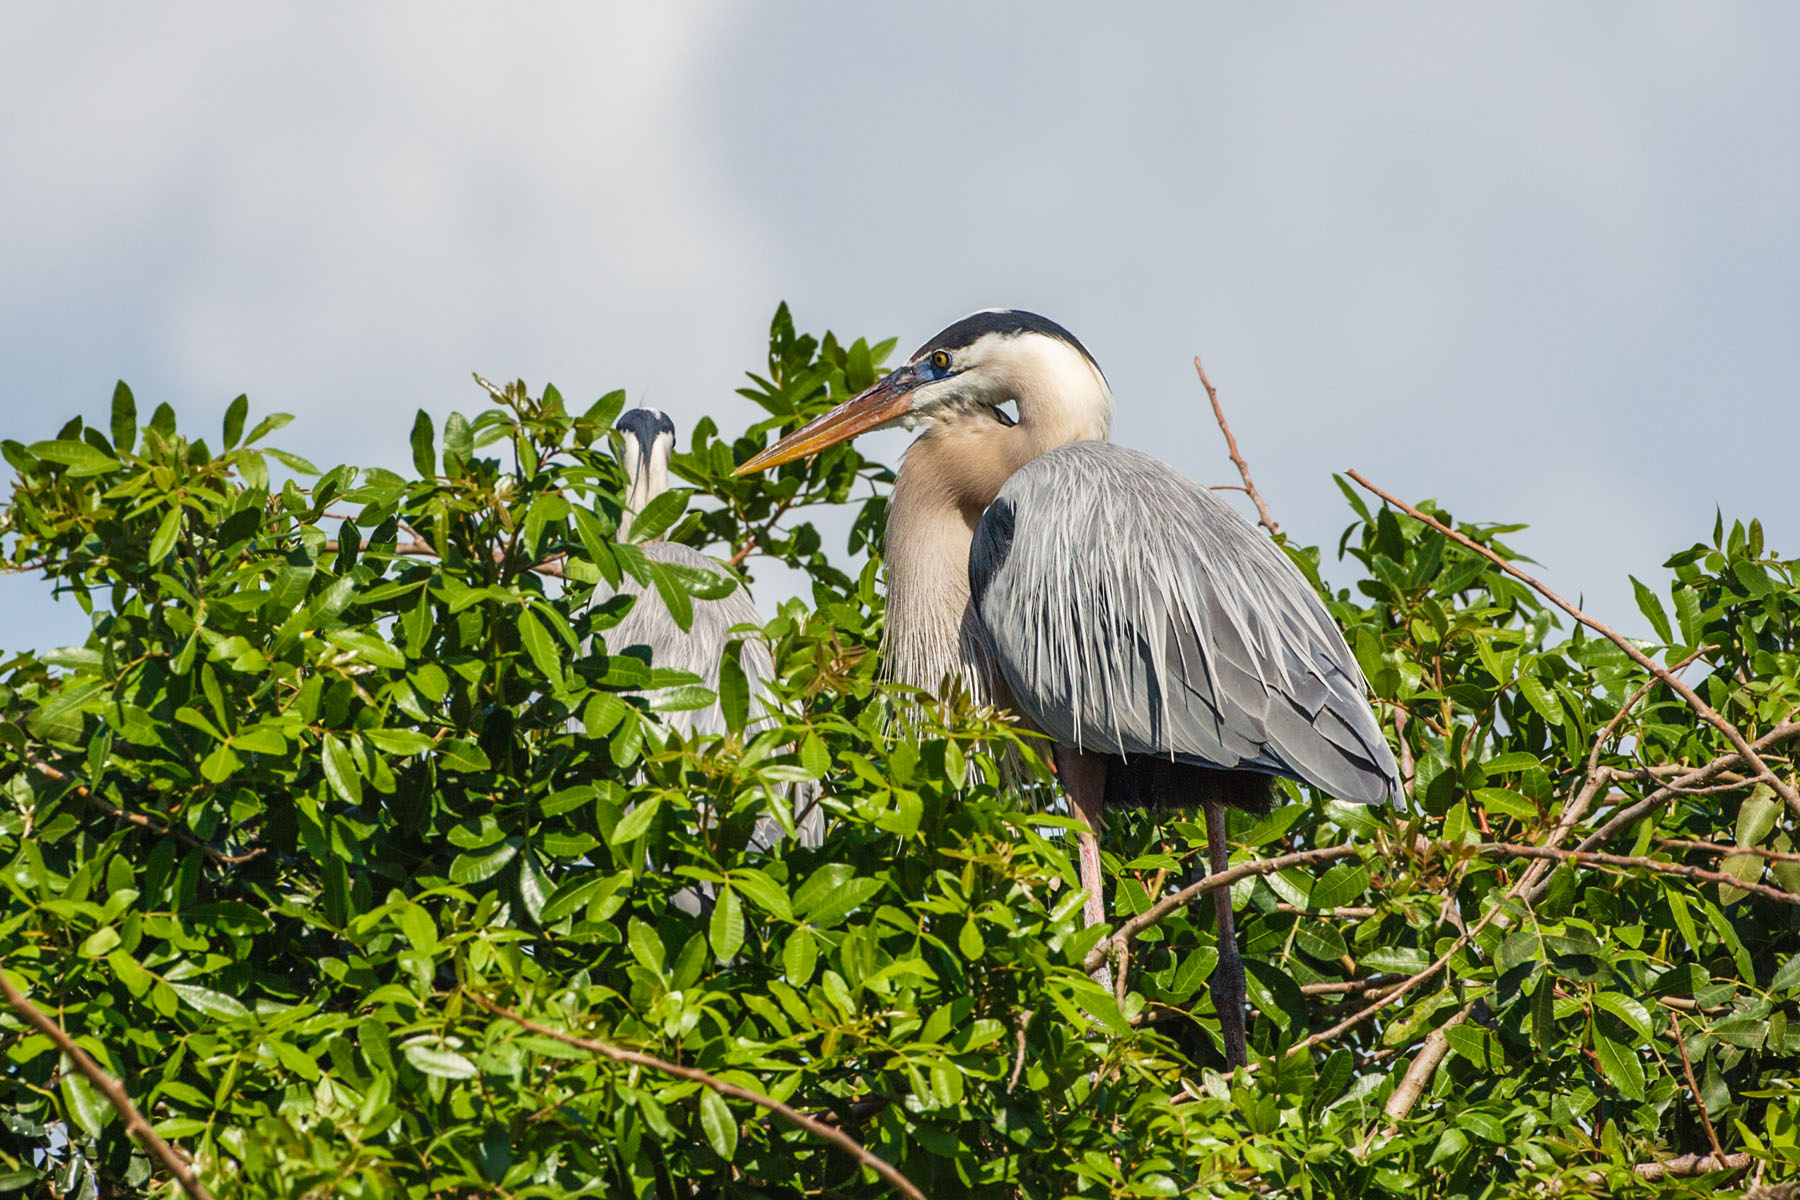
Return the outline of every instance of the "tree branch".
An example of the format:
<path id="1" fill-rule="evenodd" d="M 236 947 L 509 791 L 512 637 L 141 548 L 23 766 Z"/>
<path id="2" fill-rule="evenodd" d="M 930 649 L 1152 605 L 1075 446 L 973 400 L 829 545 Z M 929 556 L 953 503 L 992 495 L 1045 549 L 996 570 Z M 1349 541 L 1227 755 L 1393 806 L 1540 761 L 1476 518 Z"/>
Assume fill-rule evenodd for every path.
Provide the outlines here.
<path id="1" fill-rule="evenodd" d="M 401 556 L 428 557 L 442 559 L 442 555 L 426 541 L 416 538 L 412 540 L 397 542 L 390 548 L 385 548 L 383 552 Z M 568 578 L 561 561 L 567 554 L 559 553 L 526 568 L 534 573 L 560 579 Z M 338 539 L 327 539 L 323 546 L 326 553 L 337 553 L 341 544 Z M 506 561 L 506 551 L 494 550 L 493 556 L 497 565 Z M 372 548 L 372 544 L 367 538 L 360 542 L 360 549 L 366 552 Z"/>
<path id="2" fill-rule="evenodd" d="M 745 1101 L 778 1115 L 792 1124 L 841 1149 L 885 1180 L 896 1190 L 913 1200 L 925 1200 L 924 1194 L 893 1166 L 872 1153 L 846 1134 L 765 1095 L 726 1082 L 702 1070 L 679 1065 L 641 1052 L 624 1049 L 598 1040 L 575 1036 L 542 1024 L 492 1002 L 478 994 L 469 991 L 468 996 L 480 1007 L 527 1030 L 619 1063 L 638 1066 L 677 1078 L 698 1083 L 721 1095 Z"/>
<path id="3" fill-rule="evenodd" d="M 1695 1077 L 1690 1057 L 1682 1035 L 1678 1016 L 1671 1011 L 1670 1018 L 1671 1033 L 1679 1050 L 1685 1076 L 1716 1159 L 1724 1160 L 1726 1156 L 1717 1136 Z"/>
<path id="4" fill-rule="evenodd" d="M 212 1200 L 211 1194 L 198 1180 L 185 1158 L 155 1132 L 118 1080 L 109 1075 L 61 1026 L 24 996 L 0 969 L 0 993 L 15 1012 L 51 1040 L 73 1064 L 76 1070 L 98 1090 L 123 1119 L 126 1132 L 139 1141 L 153 1158 L 172 1174 L 183 1189 L 196 1200 Z"/>
<path id="5" fill-rule="evenodd" d="M 1560 860 L 1650 871 L 1655 873 L 1679 876 L 1702 882 L 1720 884 L 1784 903 L 1800 905 L 1800 896 L 1775 887 L 1742 879 L 1729 874 L 1689 865 L 1665 862 L 1648 858 L 1506 843 L 1481 843 L 1473 849 L 1485 857 L 1518 857 Z"/>
<path id="6" fill-rule="evenodd" d="M 1638 665 L 1659 678 L 1679 695 L 1697 715 L 1724 735 L 1747 765 L 1760 775 L 1768 777 L 1772 786 L 1795 814 L 1800 815 L 1800 793 L 1769 770 L 1738 728 L 1715 710 L 1688 685 L 1679 680 L 1671 670 L 1661 666 L 1616 631 L 1571 604 L 1489 548 L 1454 530 L 1371 483 L 1354 470 L 1348 470 L 1347 476 L 1385 501 L 1469 549 L 1487 558 L 1504 571 L 1531 587 L 1568 615 L 1611 641 Z"/>
<path id="7" fill-rule="evenodd" d="M 1636 803 L 1618 812 L 1599 829 L 1579 842 L 1576 849 L 1585 851 L 1608 840 L 1615 834 L 1655 808 L 1682 794 L 1695 785 L 1706 782 L 1740 763 L 1741 757 L 1735 752 L 1721 756 L 1657 789 Z M 1761 750 L 1800 737 L 1800 722 L 1789 721 L 1777 726 L 1753 743 L 1756 749 Z"/>
<path id="8" fill-rule="evenodd" d="M 1083 969 L 1091 973 L 1107 962 L 1140 932 L 1186 906 L 1199 897 L 1248 877 L 1268 874 L 1291 867 L 1313 865 L 1363 853 L 1368 847 L 1350 844 L 1291 853 L 1270 859 L 1244 863 L 1196 882 L 1159 901 L 1143 913 L 1126 921 L 1120 928 L 1090 951 L 1084 960 Z"/>
<path id="9" fill-rule="evenodd" d="M 120 819 L 161 836 L 169 837 L 201 853 L 210 860 L 221 865 L 236 865 L 252 860 L 264 852 L 260 846 L 240 855 L 227 855 L 178 828 L 167 825 L 150 816 L 121 809 L 91 791 L 86 785 L 77 782 L 72 784 L 76 793 L 91 807 L 108 816 Z M 27 760 L 31 767 L 46 777 L 60 783 L 72 782 L 67 774 L 47 764 L 34 760 Z"/>
<path id="10" fill-rule="evenodd" d="M 1200 358 L 1196 356 L 1193 361 L 1199 378 L 1207 394 L 1217 422 L 1226 440 L 1229 457 L 1238 470 L 1243 482 L 1243 491 L 1251 498 L 1258 512 L 1258 522 L 1273 536 L 1280 535 L 1280 529 L 1253 483 L 1247 464 L 1242 456 L 1222 409 L 1216 390 L 1206 375 Z"/>

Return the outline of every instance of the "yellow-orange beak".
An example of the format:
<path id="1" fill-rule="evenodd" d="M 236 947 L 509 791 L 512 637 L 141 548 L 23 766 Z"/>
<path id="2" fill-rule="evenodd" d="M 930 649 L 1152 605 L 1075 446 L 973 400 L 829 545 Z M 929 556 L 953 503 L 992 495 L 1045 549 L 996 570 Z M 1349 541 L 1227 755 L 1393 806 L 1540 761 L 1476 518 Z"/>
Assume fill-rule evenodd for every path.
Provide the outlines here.
<path id="1" fill-rule="evenodd" d="M 891 373 L 866 391 L 840 405 L 748 460 L 733 471 L 734 477 L 757 472 L 815 454 L 864 432 L 906 416 L 910 409 L 909 391 L 927 381 L 907 366 Z"/>

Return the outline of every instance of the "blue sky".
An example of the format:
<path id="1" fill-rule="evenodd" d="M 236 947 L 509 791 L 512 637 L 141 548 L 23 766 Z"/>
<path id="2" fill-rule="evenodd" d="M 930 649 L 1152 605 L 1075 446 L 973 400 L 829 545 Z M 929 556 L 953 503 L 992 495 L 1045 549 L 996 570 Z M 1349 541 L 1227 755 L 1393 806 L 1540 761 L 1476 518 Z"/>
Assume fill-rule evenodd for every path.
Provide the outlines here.
<path id="1" fill-rule="evenodd" d="M 77 412 L 102 416 L 116 378 L 210 433 L 232 396 L 299 416 L 279 442 L 318 461 L 404 467 L 412 411 L 479 407 L 469 373 L 555 382 L 574 400 L 622 386 L 685 425 L 710 412 L 728 429 L 751 416 L 732 388 L 760 359 L 768 315 L 785 298 L 804 327 L 919 342 L 965 311 L 997 304 L 1037 309 L 1075 330 L 1106 368 L 1120 403 L 1115 435 L 1210 483 L 1234 479 L 1190 364 L 1203 355 L 1268 502 L 1299 539 L 1333 545 L 1347 518 L 1329 473 L 1353 466 L 1401 495 L 1437 498 L 1464 518 L 1530 522 L 1515 542 L 1599 615 L 1641 631 L 1625 573 L 1659 579 L 1662 558 L 1710 531 L 1714 511 L 1762 518 L 1777 550 L 1800 546 L 1793 468 L 1800 421 L 1800 9 L 1774 5 L 831 5 L 158 5 L 13 4 L 1 49 L 0 436 L 35 441 Z M 30 578 L 0 578 L 1 647 L 79 641 L 85 618 Z"/>

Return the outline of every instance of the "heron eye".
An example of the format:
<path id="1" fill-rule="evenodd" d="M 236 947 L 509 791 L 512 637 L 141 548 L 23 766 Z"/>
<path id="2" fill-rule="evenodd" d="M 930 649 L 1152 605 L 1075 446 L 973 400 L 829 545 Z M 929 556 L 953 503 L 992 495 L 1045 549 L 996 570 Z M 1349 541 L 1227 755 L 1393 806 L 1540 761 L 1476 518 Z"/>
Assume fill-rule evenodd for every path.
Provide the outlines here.
<path id="1" fill-rule="evenodd" d="M 939 350 L 932 353 L 929 360 L 932 367 L 940 371 L 949 369 L 952 360 L 949 351 Z"/>

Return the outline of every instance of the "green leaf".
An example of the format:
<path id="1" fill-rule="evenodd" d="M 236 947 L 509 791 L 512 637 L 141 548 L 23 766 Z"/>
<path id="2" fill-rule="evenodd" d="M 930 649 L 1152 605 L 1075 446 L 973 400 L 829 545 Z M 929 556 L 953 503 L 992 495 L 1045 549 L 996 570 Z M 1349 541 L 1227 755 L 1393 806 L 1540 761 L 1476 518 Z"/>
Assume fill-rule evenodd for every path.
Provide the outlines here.
<path id="1" fill-rule="evenodd" d="M 1312 887 L 1309 904 L 1315 909 L 1326 910 L 1349 904 L 1367 889 L 1369 876 L 1367 868 L 1359 863 L 1338 863 L 1327 870 Z"/>
<path id="2" fill-rule="evenodd" d="M 796 987 L 805 987 L 813 976 L 817 959 L 817 947 L 814 937 L 807 929 L 795 929 L 784 944 L 782 956 L 783 972 L 787 981 Z"/>
<path id="3" fill-rule="evenodd" d="M 661 807 L 662 799 L 660 794 L 655 793 L 641 801 L 624 816 L 615 827 L 609 840 L 610 844 L 617 846 L 629 844 L 646 833 Z"/>
<path id="4" fill-rule="evenodd" d="M 555 685 L 560 685 L 563 677 L 561 659 L 557 643 L 530 610 L 520 611 L 518 622 L 520 636 L 530 658 L 541 674 Z"/>
<path id="5" fill-rule="evenodd" d="M 1638 607 L 1664 645 L 1673 644 L 1674 639 L 1667 615 L 1654 591 L 1633 576 L 1628 576 L 1633 587 Z"/>
<path id="6" fill-rule="evenodd" d="M 1566 718 L 1560 702 L 1541 680 L 1531 675 L 1521 675 L 1517 682 L 1518 690 L 1549 726 L 1561 726 Z"/>
<path id="7" fill-rule="evenodd" d="M 750 682 L 740 660 L 741 643 L 730 643 L 721 656 L 718 686 L 718 702 L 728 731 L 741 734 L 748 720 L 750 697 Z"/>
<path id="8" fill-rule="evenodd" d="M 410 443 L 414 466 L 421 478 L 431 479 L 437 474 L 436 468 L 435 433 L 432 419 L 422 407 L 416 413 L 410 436 Z"/>
<path id="9" fill-rule="evenodd" d="M 459 884 L 469 884 L 483 881 L 497 875 L 519 853 L 520 843 L 515 839 L 508 839 L 491 850 L 479 853 L 466 853 L 458 855 L 450 865 L 449 874 L 452 881 Z"/>
<path id="10" fill-rule="evenodd" d="M 663 564 L 651 560 L 648 565 L 652 585 L 664 604 L 672 620 L 681 632 L 686 633 L 691 627 L 693 619 L 692 600 L 689 594 Z M 645 603 L 641 597 L 638 602 Z"/>
<path id="11" fill-rule="evenodd" d="M 94 476 L 121 469 L 123 465 L 117 458 L 84 441 L 57 440 L 35 443 L 29 447 L 29 452 L 39 460 L 63 464 L 69 469 L 64 473 L 71 478 Z"/>
<path id="12" fill-rule="evenodd" d="M 170 982 L 169 986 L 181 1001 L 189 1007 L 216 1019 L 232 1021 L 247 1019 L 250 1015 L 249 1010 L 235 998 L 216 991 L 195 985 Z"/>
<path id="13" fill-rule="evenodd" d="M 222 439 L 223 449 L 229 451 L 237 445 L 242 435 L 248 411 L 248 402 L 247 395 L 241 394 L 230 402 L 223 420 Z"/>
<path id="14" fill-rule="evenodd" d="M 470 1079 L 477 1077 L 479 1073 L 474 1063 L 466 1057 L 452 1050 L 415 1043 L 403 1047 L 403 1055 L 410 1064 L 425 1074 L 453 1080 Z"/>
<path id="15" fill-rule="evenodd" d="M 1640 1101 L 1644 1098 L 1645 1078 L 1642 1065 L 1632 1047 L 1611 1037 L 1596 1023 L 1593 1035 L 1593 1047 L 1603 1072 L 1620 1094 L 1631 1100 Z"/>
<path id="16" fill-rule="evenodd" d="M 738 1127 L 726 1103 L 718 1093 L 708 1089 L 700 1092 L 699 1109 L 701 1123 L 708 1141 L 715 1153 L 722 1159 L 730 1163 L 734 1157 L 738 1139 Z"/>
<path id="17" fill-rule="evenodd" d="M 362 801 L 362 781 L 353 757 L 347 747 L 333 734 L 328 733 L 323 737 L 321 760 L 326 779 L 332 789 L 348 804 L 360 805 Z"/>
<path id="18" fill-rule="evenodd" d="M 466 739 L 447 739 L 437 744 L 437 759 L 444 767 L 461 772 L 472 773 L 491 770 L 491 764 L 485 752 L 476 744 Z"/>
<path id="19" fill-rule="evenodd" d="M 160 564 L 168 557 L 180 532 L 182 513 L 181 507 L 178 503 L 166 513 L 158 525 L 149 545 L 147 559 L 151 565 Z"/>
<path id="20" fill-rule="evenodd" d="M 1654 1040 L 1656 1036 L 1648 1011 L 1643 1004 L 1632 998 L 1619 993 L 1597 992 L 1592 996 L 1597 1006 L 1621 1020 L 1646 1043 Z"/>
<path id="21" fill-rule="evenodd" d="M 716 959 L 723 964 L 733 960 L 741 949 L 745 939 L 746 924 L 741 901 L 733 889 L 726 887 L 719 892 L 709 923 L 708 937 Z"/>
<path id="22" fill-rule="evenodd" d="M 422 754 L 431 750 L 436 744 L 432 738 L 416 730 L 371 728 L 362 731 L 362 736 L 378 749 L 391 754 L 406 756 Z"/>
<path id="23" fill-rule="evenodd" d="M 132 392 L 124 381 L 120 380 L 116 384 L 112 400 L 110 425 L 111 439 L 116 451 L 122 454 L 130 453 L 135 449 L 138 431 L 135 403 Z"/>
<path id="24" fill-rule="evenodd" d="M 654 497 L 633 518 L 627 540 L 633 544 L 641 544 L 658 539 L 684 514 L 693 492 L 689 489 L 673 488 Z"/>
<path id="25" fill-rule="evenodd" d="M 1474 791 L 1474 798 L 1483 809 L 1492 814 L 1510 817 L 1526 823 L 1535 822 L 1539 816 L 1536 805 L 1518 793 L 1507 789 L 1484 787 Z"/>
<path id="26" fill-rule="evenodd" d="M 443 448 L 444 473 L 452 476 L 459 475 L 473 453 L 474 446 L 472 430 L 468 419 L 459 412 L 453 412 L 447 417 L 444 429 Z"/>
<path id="27" fill-rule="evenodd" d="M 554 886 L 548 875 L 530 850 L 526 850 L 520 857 L 519 891 L 521 900 L 527 912 L 534 922 L 541 922 L 546 903 Z"/>
<path id="28" fill-rule="evenodd" d="M 98 1139 L 116 1114 L 103 1095 L 64 1058 L 59 1088 L 67 1114 L 75 1124 L 92 1138 Z"/>
<path id="29" fill-rule="evenodd" d="M 844 867 L 842 874 L 833 869 L 844 864 L 831 864 L 812 876 L 794 897 L 794 906 L 797 919 L 822 929 L 829 929 L 840 923 L 855 909 L 882 890 L 885 885 L 882 879 L 865 877 L 845 878 L 853 868 Z M 827 889 L 820 889 L 815 883 L 828 872 L 842 881 Z"/>

